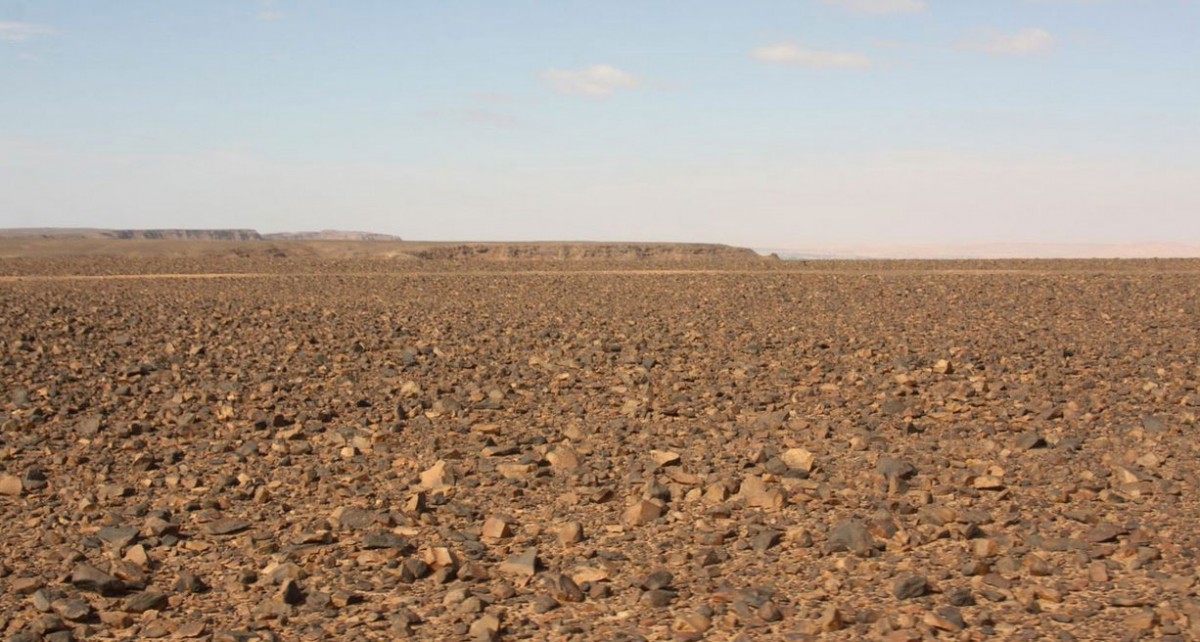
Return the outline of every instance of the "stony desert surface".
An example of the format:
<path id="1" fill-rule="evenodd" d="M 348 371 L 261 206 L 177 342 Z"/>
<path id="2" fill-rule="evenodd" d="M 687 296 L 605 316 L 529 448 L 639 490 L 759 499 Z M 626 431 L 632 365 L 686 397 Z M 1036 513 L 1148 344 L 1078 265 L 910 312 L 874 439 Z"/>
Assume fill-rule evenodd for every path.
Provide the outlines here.
<path id="1" fill-rule="evenodd" d="M 1200 261 L 796 263 L 681 254 L 634 262 L 596 254 L 577 261 L 471 260 L 472 252 L 424 257 L 317 255 L 285 245 L 257 253 L 9 252 L 0 262 L 0 631 L 6 640 L 679 640 L 1189 640 L 1200 636 L 1197 412 L 1200 408 Z"/>

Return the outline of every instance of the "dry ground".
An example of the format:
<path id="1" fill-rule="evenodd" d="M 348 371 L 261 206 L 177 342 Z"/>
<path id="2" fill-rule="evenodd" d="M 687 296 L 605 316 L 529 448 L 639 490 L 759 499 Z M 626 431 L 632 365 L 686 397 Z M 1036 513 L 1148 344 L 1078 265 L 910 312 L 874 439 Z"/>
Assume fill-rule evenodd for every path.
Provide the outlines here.
<path id="1" fill-rule="evenodd" d="M 1200 633 L 1196 556 L 1200 543 L 1196 425 L 1200 399 L 1200 262 L 1066 262 L 695 265 L 435 263 L 328 257 L 300 264 L 269 257 L 60 257 L 0 260 L 0 541 L 0 630 L 6 639 L 180 639 L 775 639 L 1192 639 Z"/>

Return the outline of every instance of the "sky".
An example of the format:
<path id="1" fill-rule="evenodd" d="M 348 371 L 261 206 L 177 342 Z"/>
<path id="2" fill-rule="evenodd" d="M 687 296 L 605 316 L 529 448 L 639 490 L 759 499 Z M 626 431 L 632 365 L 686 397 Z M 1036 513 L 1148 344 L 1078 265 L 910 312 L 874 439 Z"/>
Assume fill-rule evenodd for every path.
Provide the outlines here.
<path id="1" fill-rule="evenodd" d="M 1200 242 L 1200 0 L 511 0 L 207 0 L 200 2 L 56 0 L 0 0 L 0 227 L 217 228 L 370 230 L 423 240 L 618 240 L 718 242 L 760 247 L 845 243 L 1061 243 Z"/>

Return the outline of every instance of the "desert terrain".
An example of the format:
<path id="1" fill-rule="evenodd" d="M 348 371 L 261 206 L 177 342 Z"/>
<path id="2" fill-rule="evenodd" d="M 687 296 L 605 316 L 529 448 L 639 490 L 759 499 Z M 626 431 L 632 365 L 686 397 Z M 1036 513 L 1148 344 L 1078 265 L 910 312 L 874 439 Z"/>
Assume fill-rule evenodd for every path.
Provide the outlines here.
<path id="1" fill-rule="evenodd" d="M 6 640 L 641 640 L 1188 640 L 1200 637 L 1197 414 L 1200 410 L 1200 261 L 778 262 L 733 247 L 624 244 L 432 244 L 267 240 L 253 242 L 26 238 L 0 240 L 0 632 Z"/>

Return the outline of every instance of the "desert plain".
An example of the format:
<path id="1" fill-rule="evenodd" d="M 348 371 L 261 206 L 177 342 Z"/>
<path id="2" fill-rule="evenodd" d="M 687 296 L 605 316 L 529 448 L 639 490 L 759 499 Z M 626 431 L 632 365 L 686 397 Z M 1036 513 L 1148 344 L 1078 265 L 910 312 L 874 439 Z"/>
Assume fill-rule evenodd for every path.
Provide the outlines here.
<path id="1" fill-rule="evenodd" d="M 6 640 L 624 640 L 1188 640 L 1200 637 L 1199 552 L 1200 261 L 784 262 L 721 247 L 561 246 L 548 250 L 446 247 L 301 243 L 39 242 L 0 242 L 0 632 Z"/>

